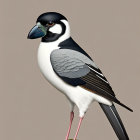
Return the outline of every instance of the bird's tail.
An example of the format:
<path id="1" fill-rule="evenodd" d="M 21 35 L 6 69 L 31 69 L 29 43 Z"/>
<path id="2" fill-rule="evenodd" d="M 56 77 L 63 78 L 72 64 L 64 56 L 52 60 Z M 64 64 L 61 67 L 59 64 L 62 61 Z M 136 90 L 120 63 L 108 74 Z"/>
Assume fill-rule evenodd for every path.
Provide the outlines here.
<path id="1" fill-rule="evenodd" d="M 111 106 L 110 106 L 100 103 L 100 105 L 107 117 L 115 132 L 119 140 L 129 140 L 129 138 L 126 131 L 124 126 L 118 113 L 114 105 L 114 104 Z"/>

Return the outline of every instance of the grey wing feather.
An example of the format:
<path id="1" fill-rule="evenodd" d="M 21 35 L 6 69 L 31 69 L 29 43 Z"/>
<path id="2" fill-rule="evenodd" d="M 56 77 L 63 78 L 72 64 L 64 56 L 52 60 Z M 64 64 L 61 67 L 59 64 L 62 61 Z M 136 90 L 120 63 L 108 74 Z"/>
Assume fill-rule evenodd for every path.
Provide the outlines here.
<path id="1" fill-rule="evenodd" d="M 72 78 L 77 78 L 87 75 L 90 71 L 90 70 L 87 64 L 89 64 L 97 68 L 97 67 L 92 60 L 91 60 L 86 56 L 82 54 L 79 52 L 73 50 L 65 49 L 58 49 L 60 50 L 56 50 L 52 52 L 50 57 L 51 63 L 53 67 L 53 68 L 58 75 L 63 77 Z"/>

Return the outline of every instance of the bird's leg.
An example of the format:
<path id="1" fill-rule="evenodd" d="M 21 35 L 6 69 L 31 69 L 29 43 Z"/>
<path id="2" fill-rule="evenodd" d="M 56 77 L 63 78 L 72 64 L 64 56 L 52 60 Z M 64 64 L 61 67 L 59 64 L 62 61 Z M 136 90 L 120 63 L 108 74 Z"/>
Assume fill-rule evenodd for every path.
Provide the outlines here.
<path id="1" fill-rule="evenodd" d="M 76 140 L 80 127 L 83 119 L 83 117 L 80 117 L 80 118 L 77 130 L 75 135 L 74 140 Z"/>
<path id="2" fill-rule="evenodd" d="M 74 112 L 72 111 L 70 114 L 70 121 L 69 128 L 67 133 L 66 138 L 65 140 L 68 140 L 71 128 L 71 127 L 73 120 L 74 116 Z"/>

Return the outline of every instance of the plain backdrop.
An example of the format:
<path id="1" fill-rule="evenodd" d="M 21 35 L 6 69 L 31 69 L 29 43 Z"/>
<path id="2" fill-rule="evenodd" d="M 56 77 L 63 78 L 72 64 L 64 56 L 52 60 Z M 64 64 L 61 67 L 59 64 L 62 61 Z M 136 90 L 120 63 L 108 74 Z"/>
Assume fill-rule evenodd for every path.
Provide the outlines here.
<path id="1" fill-rule="evenodd" d="M 44 12 L 55 11 L 64 14 L 68 19 L 70 23 L 72 36 L 77 43 L 85 50 L 86 50 L 100 68 L 111 84 L 116 94 L 116 97 L 135 111 L 132 113 L 117 105 L 116 106 L 125 126 L 131 140 L 140 140 L 140 66 L 140 0 L 66 0 L 1 0 L 0 5 L 0 37 L 1 41 L 0 46 L 0 123 L 0 140 L 64 140 L 69 122 L 69 105 L 63 94 L 62 94 L 49 84 L 44 78 L 40 72 L 37 62 L 37 50 L 39 45 L 40 39 L 34 40 L 27 40 L 27 35 L 29 31 L 35 24 L 37 17 Z M 90 107 L 82 124 L 78 138 L 80 140 L 118 140 L 113 130 L 99 105 L 95 102 Z M 73 138 L 78 124 L 78 111 L 76 107 L 75 112 L 75 117 L 70 138 Z"/>

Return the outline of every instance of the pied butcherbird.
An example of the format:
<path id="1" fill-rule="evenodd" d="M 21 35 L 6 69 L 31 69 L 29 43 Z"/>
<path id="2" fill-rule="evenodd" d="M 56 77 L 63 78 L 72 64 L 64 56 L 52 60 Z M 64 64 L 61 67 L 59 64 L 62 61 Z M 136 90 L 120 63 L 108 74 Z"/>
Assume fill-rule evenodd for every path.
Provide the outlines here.
<path id="1" fill-rule="evenodd" d="M 115 107 L 113 102 L 118 104 L 131 111 L 131 109 L 119 101 L 116 97 L 109 83 L 101 71 L 97 66 L 89 55 L 73 40 L 70 34 L 70 28 L 68 20 L 62 15 L 58 13 L 54 12 L 50 12 L 40 15 L 37 19 L 36 24 L 31 30 L 28 35 L 28 38 L 31 39 L 41 38 L 41 42 L 39 46 L 38 53 L 38 62 L 40 69 L 44 76 L 50 83 L 64 94 L 67 98 L 71 105 L 70 122 L 69 128 L 65 140 L 68 140 L 72 122 L 74 117 L 74 112 L 73 112 L 75 104 L 79 110 L 79 116 L 80 118 L 77 130 L 75 135 L 74 140 L 76 140 L 81 123 L 86 112 L 89 106 L 93 101 L 97 101 L 100 105 L 106 115 L 112 126 L 119 140 L 130 140 L 127 134 L 123 124 Z"/>

